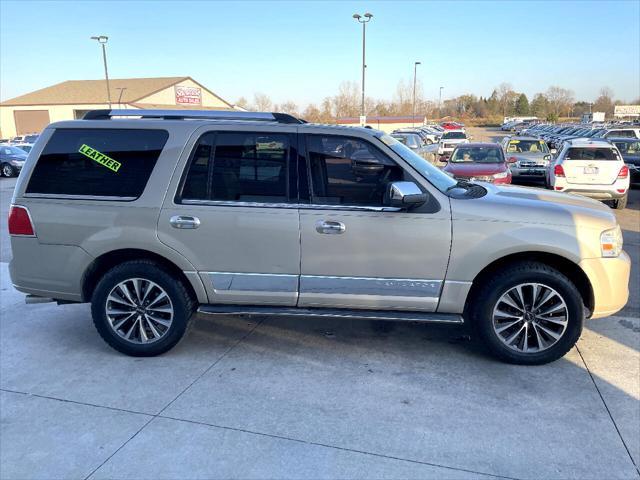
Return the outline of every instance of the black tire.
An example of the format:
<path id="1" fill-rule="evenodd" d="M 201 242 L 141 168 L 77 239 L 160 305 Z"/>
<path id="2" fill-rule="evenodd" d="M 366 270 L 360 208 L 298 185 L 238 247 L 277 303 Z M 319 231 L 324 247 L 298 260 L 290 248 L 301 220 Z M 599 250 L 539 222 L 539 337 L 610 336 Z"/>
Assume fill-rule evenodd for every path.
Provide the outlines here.
<path id="1" fill-rule="evenodd" d="M 581 296 L 574 284 L 563 274 L 548 265 L 537 262 L 519 262 L 497 272 L 490 278 L 486 278 L 472 294 L 465 316 L 469 321 L 474 332 L 483 342 L 493 356 L 504 362 L 523 365 L 539 365 L 554 361 L 562 357 L 575 345 L 581 334 L 586 310 Z M 524 283 L 538 283 L 554 289 L 562 298 L 566 305 L 568 316 L 567 326 L 562 335 L 556 343 L 542 351 L 526 353 L 514 350 L 501 341 L 494 329 L 493 320 L 493 310 L 502 295 L 514 287 Z"/>
<path id="2" fill-rule="evenodd" d="M 15 168 L 11 165 L 7 163 L 3 163 L 0 167 L 0 172 L 1 170 L 2 175 L 9 177 L 15 177 L 17 173 Z"/>
<path id="3" fill-rule="evenodd" d="M 618 199 L 613 201 L 613 208 L 618 210 L 622 210 L 626 208 L 628 199 L 628 193 L 622 197 Z"/>
<path id="4" fill-rule="evenodd" d="M 100 279 L 92 296 L 91 306 L 93 321 L 98 332 L 105 342 L 116 350 L 127 355 L 138 357 L 147 357 L 159 355 L 173 348 L 184 336 L 193 318 L 196 304 L 183 282 L 161 265 L 150 260 L 135 260 L 120 264 L 112 268 Z M 112 328 L 107 316 L 107 298 L 113 289 L 121 282 L 134 278 L 138 278 L 155 283 L 168 295 L 173 309 L 173 317 L 170 325 L 160 338 L 152 343 L 134 343 L 123 338 Z"/>

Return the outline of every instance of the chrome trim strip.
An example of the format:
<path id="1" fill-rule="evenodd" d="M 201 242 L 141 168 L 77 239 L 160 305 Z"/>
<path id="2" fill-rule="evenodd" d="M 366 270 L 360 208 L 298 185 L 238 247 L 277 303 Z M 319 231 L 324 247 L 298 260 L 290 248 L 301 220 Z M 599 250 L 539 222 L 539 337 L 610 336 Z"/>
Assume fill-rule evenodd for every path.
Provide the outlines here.
<path id="1" fill-rule="evenodd" d="M 359 211 L 382 212 L 397 212 L 402 210 L 401 208 L 393 207 L 354 206 L 344 205 L 329 205 L 309 204 L 287 203 L 275 203 L 228 201 L 202 200 L 191 199 L 182 199 L 180 204 L 190 205 L 211 206 L 249 207 L 260 208 L 278 208 L 289 209 L 312 210 L 340 210 Z"/>
<path id="2" fill-rule="evenodd" d="M 57 199 L 80 200 L 89 200 L 112 201 L 130 201 L 135 200 L 139 197 L 121 196 L 104 196 L 82 195 L 54 194 L 25 193 L 23 196 L 29 198 Z"/>
<path id="3" fill-rule="evenodd" d="M 297 293 L 298 287 L 298 275 L 290 274 L 273 274 L 251 273 L 217 272 L 201 272 L 208 275 L 210 279 L 215 293 L 248 292 L 274 292 Z"/>
<path id="4" fill-rule="evenodd" d="M 381 297 L 397 296 L 406 297 L 419 297 L 424 299 L 431 298 L 438 299 L 443 282 L 439 280 L 407 279 L 367 277 L 348 277 L 301 275 L 300 280 L 300 291 L 301 295 L 312 293 L 316 294 L 363 295 L 373 295 Z"/>

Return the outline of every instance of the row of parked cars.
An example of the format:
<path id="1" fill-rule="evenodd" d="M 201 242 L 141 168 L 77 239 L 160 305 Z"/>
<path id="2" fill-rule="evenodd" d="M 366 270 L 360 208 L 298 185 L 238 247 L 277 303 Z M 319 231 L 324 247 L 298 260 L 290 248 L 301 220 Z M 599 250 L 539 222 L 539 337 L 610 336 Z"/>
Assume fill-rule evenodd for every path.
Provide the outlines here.
<path id="1" fill-rule="evenodd" d="M 0 139 L 0 176 L 12 177 L 17 176 L 22 168 L 29 153 L 38 137 L 37 133 L 13 137 L 11 140 Z"/>
<path id="2" fill-rule="evenodd" d="M 614 208 L 623 209 L 627 203 L 628 191 L 631 181 L 638 181 L 640 176 L 640 129 L 633 126 L 614 125 L 595 127 L 568 125 L 557 126 L 553 125 L 531 124 L 517 134 L 505 137 L 501 143 L 473 143 L 463 127 L 441 131 L 437 150 L 419 142 L 419 135 L 407 129 L 395 132 L 392 135 L 454 177 L 464 181 L 483 181 L 502 184 L 537 181 L 543 183 L 546 188 L 571 193 L 575 193 L 605 201 Z M 410 143 L 406 139 L 412 135 L 416 137 Z"/>

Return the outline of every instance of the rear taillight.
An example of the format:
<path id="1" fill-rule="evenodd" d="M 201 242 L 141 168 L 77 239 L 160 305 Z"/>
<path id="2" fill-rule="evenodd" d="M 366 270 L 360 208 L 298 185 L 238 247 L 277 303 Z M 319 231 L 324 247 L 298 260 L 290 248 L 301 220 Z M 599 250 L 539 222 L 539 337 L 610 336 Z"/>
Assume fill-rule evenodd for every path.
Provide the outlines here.
<path id="1" fill-rule="evenodd" d="M 629 167 L 626 165 L 624 165 L 621 169 L 618 175 L 619 180 L 620 179 L 624 179 L 628 178 L 629 174 Z"/>
<path id="2" fill-rule="evenodd" d="M 554 176 L 559 177 L 565 177 L 565 173 L 563 169 L 562 165 L 555 165 L 554 170 Z"/>
<path id="3" fill-rule="evenodd" d="M 15 205 L 11 205 L 8 220 L 8 229 L 10 235 L 31 236 L 35 236 L 35 231 L 28 211 L 26 207 Z"/>

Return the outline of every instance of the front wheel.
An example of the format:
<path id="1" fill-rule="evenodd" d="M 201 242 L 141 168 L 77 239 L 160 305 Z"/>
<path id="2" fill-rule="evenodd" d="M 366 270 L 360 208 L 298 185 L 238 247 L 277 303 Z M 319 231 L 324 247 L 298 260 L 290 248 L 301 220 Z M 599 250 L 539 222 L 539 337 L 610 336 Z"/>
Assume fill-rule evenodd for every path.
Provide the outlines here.
<path id="1" fill-rule="evenodd" d="M 92 314 L 94 325 L 105 342 L 118 351 L 133 356 L 154 356 L 166 352 L 175 346 L 185 334 L 196 305 L 184 284 L 162 266 L 150 260 L 138 260 L 123 263 L 114 267 L 105 274 L 99 282 L 92 297 Z"/>
<path id="2" fill-rule="evenodd" d="M 582 298 L 574 284 L 563 274 L 549 266 L 538 262 L 521 262 L 498 272 L 491 278 L 486 281 L 476 290 L 470 303 L 467 316 L 476 332 L 493 356 L 510 363 L 526 365 L 544 364 L 561 358 L 575 345 L 581 333 L 585 314 Z"/>

